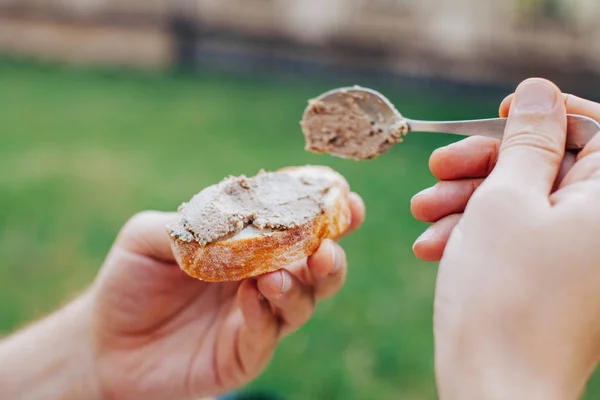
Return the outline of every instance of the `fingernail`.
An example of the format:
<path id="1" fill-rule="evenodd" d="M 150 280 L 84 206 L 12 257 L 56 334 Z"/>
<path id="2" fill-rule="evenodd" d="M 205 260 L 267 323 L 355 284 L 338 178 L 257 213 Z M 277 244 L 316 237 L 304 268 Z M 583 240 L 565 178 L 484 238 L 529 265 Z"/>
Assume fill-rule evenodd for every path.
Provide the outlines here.
<path id="1" fill-rule="evenodd" d="M 291 278 L 289 274 L 282 269 L 281 271 L 280 269 L 281 278 L 282 282 L 280 291 L 279 295 L 280 297 L 288 291 L 291 286 Z"/>
<path id="2" fill-rule="evenodd" d="M 427 195 L 434 191 L 434 187 L 430 187 L 428 188 L 423 190 L 414 195 L 411 199 L 410 202 L 412 204 L 414 200 L 418 197 Z"/>
<path id="3" fill-rule="evenodd" d="M 413 248 L 418 244 L 429 240 L 433 238 L 435 234 L 435 228 L 431 227 L 429 227 L 424 233 L 419 236 L 413 245 Z"/>
<path id="4" fill-rule="evenodd" d="M 513 102 L 513 106 L 519 111 L 531 112 L 550 111 L 556 103 L 558 91 L 547 82 L 539 79 L 531 79 L 524 82 L 517 88 Z"/>
<path id="5" fill-rule="evenodd" d="M 340 270 L 342 266 L 342 262 L 343 258 L 341 252 L 342 251 L 340 247 L 334 243 L 331 243 L 332 249 L 332 259 L 333 257 L 332 263 L 333 267 L 330 273 L 331 275 L 334 274 Z"/>

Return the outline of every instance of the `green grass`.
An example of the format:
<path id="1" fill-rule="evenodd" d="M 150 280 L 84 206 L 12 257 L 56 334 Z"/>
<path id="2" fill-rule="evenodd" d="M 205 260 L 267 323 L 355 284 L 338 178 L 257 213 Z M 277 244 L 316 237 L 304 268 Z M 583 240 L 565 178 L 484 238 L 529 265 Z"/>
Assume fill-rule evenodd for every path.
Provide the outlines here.
<path id="1" fill-rule="evenodd" d="M 333 83 L 235 77 L 206 72 L 197 76 L 98 71 L 3 61 L 0 65 L 0 251 L 3 261 L 0 271 L 0 333 L 6 334 L 60 305 L 93 279 L 120 226 L 129 216 L 142 209 L 172 210 L 200 189 L 230 174 L 251 174 L 259 170 L 311 163 L 327 164 L 342 172 L 367 203 L 368 217 L 363 229 L 344 241 L 351 264 L 347 285 L 337 297 L 322 304 L 309 324 L 281 345 L 271 366 L 253 386 L 276 389 L 294 399 L 435 399 L 431 324 L 433 292 L 436 266 L 418 262 L 411 253 L 411 244 L 425 226 L 411 219 L 408 199 L 419 190 L 434 182 L 427 169 L 427 157 L 434 148 L 453 140 L 437 135 L 414 134 L 376 161 L 358 163 L 305 153 L 298 121 L 307 99 L 331 87 Z M 416 118 L 471 118 L 495 115 L 499 96 L 464 95 L 458 90 L 393 90 L 380 87 L 406 115 Z"/>

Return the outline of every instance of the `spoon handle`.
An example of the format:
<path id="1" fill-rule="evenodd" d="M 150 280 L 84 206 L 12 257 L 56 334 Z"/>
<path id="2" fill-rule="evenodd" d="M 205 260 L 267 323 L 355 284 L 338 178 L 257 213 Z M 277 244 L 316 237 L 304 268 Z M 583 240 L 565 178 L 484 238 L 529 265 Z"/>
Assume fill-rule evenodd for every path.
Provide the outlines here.
<path id="1" fill-rule="evenodd" d="M 438 121 L 440 122 L 429 121 L 407 120 L 409 127 L 409 132 L 432 132 L 470 136 L 479 135 L 498 139 L 502 139 L 506 125 L 507 118 L 494 118 L 492 119 L 471 120 L 463 121 Z M 566 148 L 574 150 L 582 149 L 590 140 L 594 135 L 600 131 L 600 124 L 594 120 L 590 118 L 578 115 L 568 115 L 567 120 L 567 135 Z"/>

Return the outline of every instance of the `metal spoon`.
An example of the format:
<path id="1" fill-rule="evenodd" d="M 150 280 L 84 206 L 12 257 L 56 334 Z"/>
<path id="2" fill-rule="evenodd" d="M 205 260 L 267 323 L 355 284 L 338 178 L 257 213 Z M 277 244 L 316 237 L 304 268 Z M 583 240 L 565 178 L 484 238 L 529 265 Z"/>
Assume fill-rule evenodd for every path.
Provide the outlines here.
<path id="1" fill-rule="evenodd" d="M 335 156 L 360 160 L 374 158 L 386 151 L 394 144 L 402 141 L 402 136 L 410 132 L 432 132 L 470 136 L 477 135 L 501 139 L 505 130 L 507 119 L 503 118 L 457 121 L 425 121 L 413 120 L 402 116 L 385 96 L 375 90 L 355 86 L 331 90 L 310 101 L 304 113 L 301 124 L 307 140 L 307 149 L 319 153 L 326 152 Z M 591 118 L 578 115 L 568 115 L 568 121 L 566 149 L 577 150 L 583 148 L 595 134 L 600 131 L 600 124 Z M 374 127 L 370 132 L 367 122 Z"/>

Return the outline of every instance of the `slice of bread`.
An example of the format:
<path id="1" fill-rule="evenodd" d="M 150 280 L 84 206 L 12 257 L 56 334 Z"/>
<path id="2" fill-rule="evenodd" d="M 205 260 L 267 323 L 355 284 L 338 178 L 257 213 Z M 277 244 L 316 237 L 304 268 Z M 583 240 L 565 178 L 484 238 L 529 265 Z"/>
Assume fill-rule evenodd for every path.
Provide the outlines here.
<path id="1" fill-rule="evenodd" d="M 285 167 L 275 173 L 288 174 L 295 178 L 318 179 L 327 181 L 328 189 L 324 195 L 324 211 L 311 220 L 299 226 L 287 229 L 261 229 L 249 224 L 237 233 L 204 245 L 195 240 L 183 240 L 173 233 L 173 229 L 168 227 L 175 257 L 182 269 L 191 276 L 207 282 L 236 281 L 278 270 L 315 252 L 323 240 L 327 238 L 335 239 L 344 233 L 350 224 L 349 185 L 343 176 L 327 167 L 320 166 Z"/>

